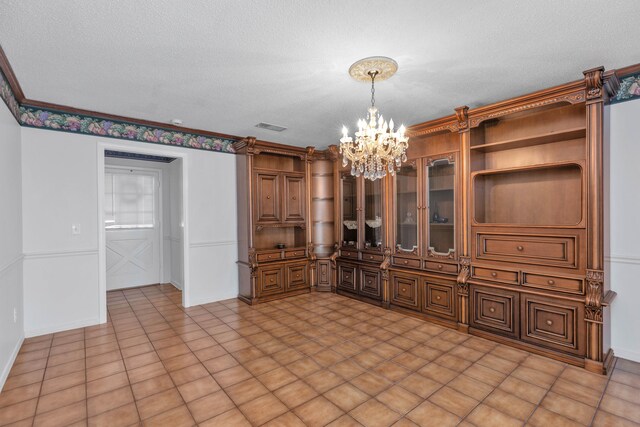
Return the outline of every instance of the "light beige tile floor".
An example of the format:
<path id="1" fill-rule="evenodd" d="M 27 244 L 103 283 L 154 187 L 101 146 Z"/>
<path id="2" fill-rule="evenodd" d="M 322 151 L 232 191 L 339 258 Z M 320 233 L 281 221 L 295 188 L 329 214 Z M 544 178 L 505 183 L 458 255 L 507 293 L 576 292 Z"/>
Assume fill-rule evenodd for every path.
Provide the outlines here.
<path id="1" fill-rule="evenodd" d="M 611 377 L 599 376 L 567 365 L 333 294 L 315 293 L 249 307 L 236 299 L 182 309 L 180 292 L 168 284 L 108 293 L 109 323 L 25 340 L 0 397 L 0 425 L 73 425 L 246 426 L 327 426 L 416 426 L 474 425 L 479 426 L 568 426 L 575 425 L 616 426 L 640 425 L 640 364 L 619 359 Z"/>

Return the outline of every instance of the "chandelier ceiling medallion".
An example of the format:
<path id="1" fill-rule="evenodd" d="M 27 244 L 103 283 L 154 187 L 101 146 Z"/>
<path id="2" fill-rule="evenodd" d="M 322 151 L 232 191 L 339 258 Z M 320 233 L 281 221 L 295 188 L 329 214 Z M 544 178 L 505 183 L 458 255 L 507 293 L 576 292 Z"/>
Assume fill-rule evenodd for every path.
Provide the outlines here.
<path id="1" fill-rule="evenodd" d="M 351 161 L 351 174 L 355 176 L 363 175 L 365 178 L 373 181 L 389 174 L 394 175 L 396 170 L 400 168 L 402 162 L 406 161 L 406 150 L 408 146 L 408 139 L 405 135 L 405 129 L 402 125 L 395 132 L 393 120 L 386 122 L 375 106 L 375 81 L 385 80 L 394 75 L 398 68 L 397 64 L 393 59 L 385 57 L 368 57 L 355 62 L 349 69 L 350 76 L 358 81 L 371 82 L 371 106 L 368 110 L 367 120 L 361 119 L 357 121 L 358 130 L 355 134 L 355 140 L 348 135 L 348 129 L 343 126 L 339 150 L 343 157 L 343 166 L 347 166 Z"/>

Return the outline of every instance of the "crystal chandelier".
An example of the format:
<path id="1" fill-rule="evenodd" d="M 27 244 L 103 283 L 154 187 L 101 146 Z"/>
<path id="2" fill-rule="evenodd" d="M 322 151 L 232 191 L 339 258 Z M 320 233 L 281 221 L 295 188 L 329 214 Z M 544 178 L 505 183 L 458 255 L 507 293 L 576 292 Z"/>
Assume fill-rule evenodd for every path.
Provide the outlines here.
<path id="1" fill-rule="evenodd" d="M 402 162 L 406 161 L 406 151 L 408 147 L 408 139 L 405 135 L 405 129 L 403 125 L 395 132 L 393 120 L 386 122 L 375 106 L 375 81 L 377 77 L 379 81 L 391 77 L 397 70 L 397 63 L 390 58 L 380 57 L 371 57 L 355 62 L 349 70 L 350 75 L 355 79 L 362 81 L 371 81 L 371 106 L 368 110 L 367 120 L 361 119 L 357 122 L 358 130 L 355 134 L 355 140 L 348 136 L 348 130 L 344 125 L 342 130 L 343 136 L 340 140 L 339 152 L 343 155 L 343 166 L 346 167 L 351 161 L 351 174 L 355 176 L 363 175 L 365 179 L 374 180 L 385 177 L 387 173 L 394 175 L 396 170 L 400 168 Z"/>

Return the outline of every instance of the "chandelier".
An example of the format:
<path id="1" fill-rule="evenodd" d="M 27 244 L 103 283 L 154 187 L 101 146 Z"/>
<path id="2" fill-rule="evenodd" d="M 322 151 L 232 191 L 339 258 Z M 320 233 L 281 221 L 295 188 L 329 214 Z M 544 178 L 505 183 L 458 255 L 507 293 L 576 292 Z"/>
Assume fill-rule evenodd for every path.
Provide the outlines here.
<path id="1" fill-rule="evenodd" d="M 394 60 L 384 57 L 370 57 L 358 61 L 350 67 L 349 74 L 355 79 L 361 81 L 371 81 L 371 106 L 368 110 L 367 119 L 361 119 L 357 121 L 358 130 L 355 134 L 355 140 L 348 135 L 348 129 L 343 126 L 340 142 L 339 152 L 343 155 L 343 166 L 346 167 L 351 161 L 351 174 L 355 176 L 363 175 L 365 179 L 374 180 L 382 178 L 388 174 L 394 175 L 396 170 L 400 168 L 402 162 L 406 161 L 406 150 L 408 146 L 408 139 L 405 135 L 405 128 L 401 125 L 396 132 L 393 120 L 386 122 L 375 106 L 375 80 L 385 80 L 392 76 L 397 70 L 397 64 Z"/>

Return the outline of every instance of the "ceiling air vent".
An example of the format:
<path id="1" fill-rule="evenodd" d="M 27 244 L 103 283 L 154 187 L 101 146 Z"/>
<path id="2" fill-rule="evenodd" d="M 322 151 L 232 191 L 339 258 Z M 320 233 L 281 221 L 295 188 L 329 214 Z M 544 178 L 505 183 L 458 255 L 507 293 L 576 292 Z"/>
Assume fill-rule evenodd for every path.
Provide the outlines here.
<path id="1" fill-rule="evenodd" d="M 257 128 L 265 129 L 277 132 L 281 132 L 287 129 L 288 128 L 272 124 L 261 122 L 256 125 Z"/>

